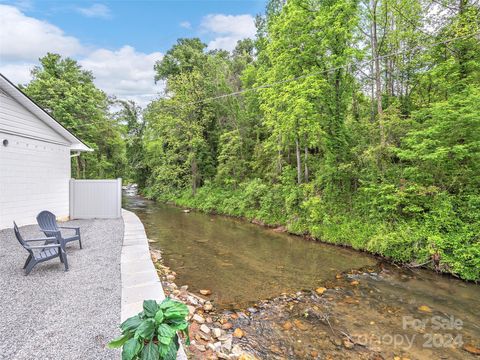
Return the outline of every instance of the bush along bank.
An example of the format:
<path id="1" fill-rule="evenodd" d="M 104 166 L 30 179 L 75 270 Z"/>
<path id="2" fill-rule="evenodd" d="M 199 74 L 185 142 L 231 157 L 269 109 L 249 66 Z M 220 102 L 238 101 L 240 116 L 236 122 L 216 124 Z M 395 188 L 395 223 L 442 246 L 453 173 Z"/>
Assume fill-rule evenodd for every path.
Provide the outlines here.
<path id="1" fill-rule="evenodd" d="M 196 191 L 195 197 L 189 190 L 177 196 L 153 196 L 146 191 L 147 197 L 154 197 L 158 200 L 171 202 L 179 206 L 193 208 L 205 212 L 245 218 L 250 221 L 269 226 L 283 226 L 292 234 L 305 235 L 324 242 L 351 247 L 355 249 L 381 255 L 394 262 L 414 266 L 422 265 L 441 272 L 448 273 L 466 280 L 475 281 L 480 280 L 480 197 L 472 195 L 460 200 L 443 193 L 425 193 L 422 198 L 419 194 L 420 189 L 406 187 L 401 190 L 386 187 L 374 193 L 371 189 L 365 190 L 356 199 L 325 199 L 320 195 L 312 192 L 312 187 L 306 184 L 290 186 L 281 184 L 268 185 L 257 179 L 242 184 L 235 189 L 227 189 L 209 183 Z M 339 204 L 347 204 L 340 208 Z"/>

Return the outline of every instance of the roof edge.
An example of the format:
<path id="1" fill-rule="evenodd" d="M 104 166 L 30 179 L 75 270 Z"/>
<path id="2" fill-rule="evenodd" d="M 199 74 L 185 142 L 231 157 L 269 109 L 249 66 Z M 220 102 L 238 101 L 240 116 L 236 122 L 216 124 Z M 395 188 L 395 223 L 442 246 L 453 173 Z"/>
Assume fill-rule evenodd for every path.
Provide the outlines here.
<path id="1" fill-rule="evenodd" d="M 47 125 L 71 143 L 70 149 L 71 151 L 90 152 L 95 151 L 92 149 L 77 137 L 49 114 L 39 105 L 1 73 L 0 74 L 0 87 L 5 91 L 23 106 Z"/>

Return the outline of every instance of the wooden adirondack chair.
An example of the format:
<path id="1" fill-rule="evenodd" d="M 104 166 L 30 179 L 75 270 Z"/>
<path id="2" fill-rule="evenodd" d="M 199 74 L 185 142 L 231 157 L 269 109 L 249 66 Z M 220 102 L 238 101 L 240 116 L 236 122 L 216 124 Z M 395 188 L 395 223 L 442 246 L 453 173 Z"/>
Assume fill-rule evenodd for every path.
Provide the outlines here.
<path id="1" fill-rule="evenodd" d="M 68 271 L 68 265 L 66 253 L 65 253 L 63 244 L 55 237 L 51 237 L 35 239 L 23 239 L 16 223 L 14 221 L 14 230 L 16 238 L 29 254 L 29 255 L 23 267 L 25 270 L 25 275 L 29 274 L 35 265 L 52 259 L 58 257 L 65 267 L 65 271 Z M 33 245 L 34 242 L 43 242 L 43 245 Z"/>
<path id="2" fill-rule="evenodd" d="M 41 211 L 37 216 L 37 222 L 44 234 L 49 237 L 54 236 L 60 236 L 65 244 L 72 241 L 79 241 L 80 249 L 82 249 L 82 246 L 80 232 L 80 227 L 71 227 L 61 226 L 59 227 L 56 220 L 56 216 L 52 213 L 48 211 Z M 75 235 L 67 237 L 63 236 L 60 229 L 66 229 L 75 230 Z"/>

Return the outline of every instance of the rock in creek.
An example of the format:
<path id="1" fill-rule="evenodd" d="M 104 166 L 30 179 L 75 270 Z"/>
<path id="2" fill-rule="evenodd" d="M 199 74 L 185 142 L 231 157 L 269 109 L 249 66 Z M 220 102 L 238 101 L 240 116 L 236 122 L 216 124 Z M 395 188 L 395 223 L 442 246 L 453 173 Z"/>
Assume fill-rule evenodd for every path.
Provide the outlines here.
<path id="1" fill-rule="evenodd" d="M 222 348 L 224 348 L 226 351 L 230 352 L 232 348 L 232 337 L 228 338 L 224 343 L 223 341 Z"/>
<path id="2" fill-rule="evenodd" d="M 273 229 L 274 232 L 281 233 L 287 232 L 287 228 L 284 226 L 280 226 L 278 227 Z"/>
<path id="3" fill-rule="evenodd" d="M 422 306 L 418 307 L 418 310 L 422 312 L 432 313 L 430 312 L 432 312 L 431 308 L 425 305 L 420 305 Z"/>
<path id="4" fill-rule="evenodd" d="M 348 339 L 344 339 L 343 342 L 344 347 L 347 349 L 352 349 L 354 347 L 354 343 L 353 343 L 349 340 Z"/>
<path id="5" fill-rule="evenodd" d="M 204 310 L 208 312 L 208 311 L 212 311 L 213 309 L 213 304 L 212 306 L 211 302 L 207 301 L 204 305 L 203 308 Z"/>
<path id="6" fill-rule="evenodd" d="M 233 326 L 234 325 L 230 322 L 227 322 L 222 325 L 222 329 L 227 330 L 232 328 Z"/>
<path id="7" fill-rule="evenodd" d="M 205 323 L 205 319 L 200 315 L 198 314 L 194 314 L 192 318 L 192 320 L 198 323 L 199 324 L 203 324 Z"/>
<path id="8" fill-rule="evenodd" d="M 219 359 L 223 359 L 228 360 L 230 359 L 230 356 L 220 351 L 217 351 L 216 354 Z"/>
<path id="9" fill-rule="evenodd" d="M 207 289 L 202 289 L 198 291 L 200 292 L 199 293 L 205 296 L 211 295 L 212 291 L 211 293 L 211 290 Z"/>
<path id="10" fill-rule="evenodd" d="M 198 344 L 193 345 L 199 350 L 199 351 L 204 352 L 206 351 L 206 347 L 204 345 Z"/>
<path id="11" fill-rule="evenodd" d="M 243 330 L 239 328 L 236 328 L 233 333 L 233 336 L 237 338 L 242 338 L 245 334 Z"/>
<path id="12" fill-rule="evenodd" d="M 472 354 L 476 355 L 480 355 L 480 348 L 477 348 L 476 346 L 469 344 L 465 344 L 463 348 L 466 351 Z"/>
<path id="13" fill-rule="evenodd" d="M 222 334 L 222 330 L 218 328 L 214 328 L 212 331 L 214 337 L 218 339 Z"/>
<path id="14" fill-rule="evenodd" d="M 207 325 L 203 324 L 200 327 L 200 331 L 201 331 L 206 334 L 210 334 L 211 330 L 210 329 Z"/>
<path id="15" fill-rule="evenodd" d="M 306 331 L 308 328 L 302 321 L 295 319 L 294 322 L 295 326 L 300 330 L 302 331 Z"/>
<path id="16" fill-rule="evenodd" d="M 320 287 L 315 290 L 318 295 L 322 295 L 327 289 L 324 287 Z"/>
<path id="17" fill-rule="evenodd" d="M 192 318 L 194 314 L 196 309 L 195 307 L 191 305 L 187 305 L 187 307 L 189 311 L 189 314 Z"/>

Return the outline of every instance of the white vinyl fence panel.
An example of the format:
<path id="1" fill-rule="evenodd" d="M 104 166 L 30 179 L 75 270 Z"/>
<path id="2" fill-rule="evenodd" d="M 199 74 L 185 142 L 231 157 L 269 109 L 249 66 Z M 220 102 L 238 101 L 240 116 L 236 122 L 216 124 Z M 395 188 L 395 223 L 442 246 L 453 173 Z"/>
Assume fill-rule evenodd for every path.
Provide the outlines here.
<path id="1" fill-rule="evenodd" d="M 70 179 L 70 218 L 73 219 L 112 218 L 117 218 L 121 217 L 122 183 L 122 178 L 109 180 L 82 180 Z"/>

